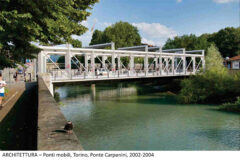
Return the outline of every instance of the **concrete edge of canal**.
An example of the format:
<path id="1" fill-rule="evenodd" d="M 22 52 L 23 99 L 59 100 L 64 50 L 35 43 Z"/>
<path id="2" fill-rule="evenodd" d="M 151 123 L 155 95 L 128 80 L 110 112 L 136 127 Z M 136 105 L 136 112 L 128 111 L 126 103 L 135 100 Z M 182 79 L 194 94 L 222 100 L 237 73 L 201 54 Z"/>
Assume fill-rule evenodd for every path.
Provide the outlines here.
<path id="1" fill-rule="evenodd" d="M 43 79 L 45 79 L 41 76 L 39 76 L 38 79 L 38 133 L 37 142 L 38 140 L 37 149 L 40 150 L 83 150 L 83 148 L 74 132 L 70 134 L 63 132 L 63 130 L 64 126 L 67 121 L 64 116 L 60 110 L 59 106 L 50 92 L 46 84 Z"/>

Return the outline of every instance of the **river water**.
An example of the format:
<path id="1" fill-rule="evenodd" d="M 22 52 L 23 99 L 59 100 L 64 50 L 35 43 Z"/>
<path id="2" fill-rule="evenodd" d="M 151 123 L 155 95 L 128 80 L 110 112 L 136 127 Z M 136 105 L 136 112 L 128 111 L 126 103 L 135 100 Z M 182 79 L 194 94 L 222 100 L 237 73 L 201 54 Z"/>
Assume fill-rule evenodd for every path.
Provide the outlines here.
<path id="1" fill-rule="evenodd" d="M 88 85 L 65 86 L 56 88 L 55 91 L 60 94 L 60 102 L 61 110 L 66 118 L 74 123 L 74 130 L 82 145 L 85 150 L 240 150 L 240 115 L 236 114 L 221 112 L 215 109 L 219 106 L 201 105 L 182 105 L 176 104 L 175 97 L 164 93 L 164 89 L 156 84 L 148 83 L 140 84 L 132 83 L 119 83 Z"/>

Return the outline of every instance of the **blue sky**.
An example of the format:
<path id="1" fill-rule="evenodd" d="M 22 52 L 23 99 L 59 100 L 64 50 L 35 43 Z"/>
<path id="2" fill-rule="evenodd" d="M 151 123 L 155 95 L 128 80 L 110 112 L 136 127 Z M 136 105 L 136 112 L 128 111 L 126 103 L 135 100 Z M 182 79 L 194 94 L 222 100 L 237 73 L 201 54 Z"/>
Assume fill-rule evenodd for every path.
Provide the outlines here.
<path id="1" fill-rule="evenodd" d="M 143 42 L 155 45 L 163 45 L 168 38 L 171 38 L 177 35 L 180 36 L 184 34 L 192 34 L 200 35 L 203 33 L 212 33 L 229 26 L 238 27 L 240 22 L 239 14 L 239 0 L 102 0 L 93 7 L 92 14 L 87 21 L 82 22 L 82 24 L 89 28 L 89 31 L 80 37 L 74 37 L 83 41 L 83 46 L 87 46 L 90 42 L 92 34 L 90 30 L 95 22 L 95 29 L 104 30 L 104 28 L 118 21 L 125 21 L 131 23 L 139 29 Z"/>

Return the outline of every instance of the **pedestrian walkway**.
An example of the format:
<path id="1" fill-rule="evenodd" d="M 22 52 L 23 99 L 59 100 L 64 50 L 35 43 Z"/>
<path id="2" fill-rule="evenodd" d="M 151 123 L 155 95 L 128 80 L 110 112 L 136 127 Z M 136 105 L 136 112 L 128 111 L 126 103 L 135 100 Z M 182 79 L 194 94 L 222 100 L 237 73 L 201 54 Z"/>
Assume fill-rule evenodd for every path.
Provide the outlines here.
<path id="1" fill-rule="evenodd" d="M 5 104 L 4 108 L 0 112 L 1 116 L 0 125 L 0 150 L 37 150 L 37 107 L 37 82 L 26 83 L 22 82 L 17 82 L 19 83 L 11 84 L 8 86 L 10 89 L 9 93 L 4 102 Z"/>
<path id="2" fill-rule="evenodd" d="M 11 110 L 12 108 L 21 96 L 25 90 L 25 83 L 23 82 L 15 82 L 17 83 L 8 84 L 6 88 L 6 90 L 8 90 L 7 94 L 6 92 L 6 97 L 4 99 L 2 105 L 3 103 L 3 107 L 0 111 L 0 122 L 2 121 Z"/>

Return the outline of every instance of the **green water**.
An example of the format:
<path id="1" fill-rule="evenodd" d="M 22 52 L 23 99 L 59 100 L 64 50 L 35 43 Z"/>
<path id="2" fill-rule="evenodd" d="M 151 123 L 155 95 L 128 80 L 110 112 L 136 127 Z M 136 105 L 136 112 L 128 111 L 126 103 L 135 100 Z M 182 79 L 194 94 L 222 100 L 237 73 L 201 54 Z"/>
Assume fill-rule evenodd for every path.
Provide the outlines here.
<path id="1" fill-rule="evenodd" d="M 199 105 L 180 105 L 176 104 L 174 96 L 167 96 L 163 94 L 163 89 L 157 85 L 151 84 L 140 84 L 123 83 L 119 84 L 97 84 L 94 86 L 87 85 L 67 86 L 56 88 L 56 92 L 60 93 L 61 109 L 66 118 L 74 123 L 74 130 L 85 150 L 240 150 L 240 115 L 216 111 L 217 106 Z"/>

